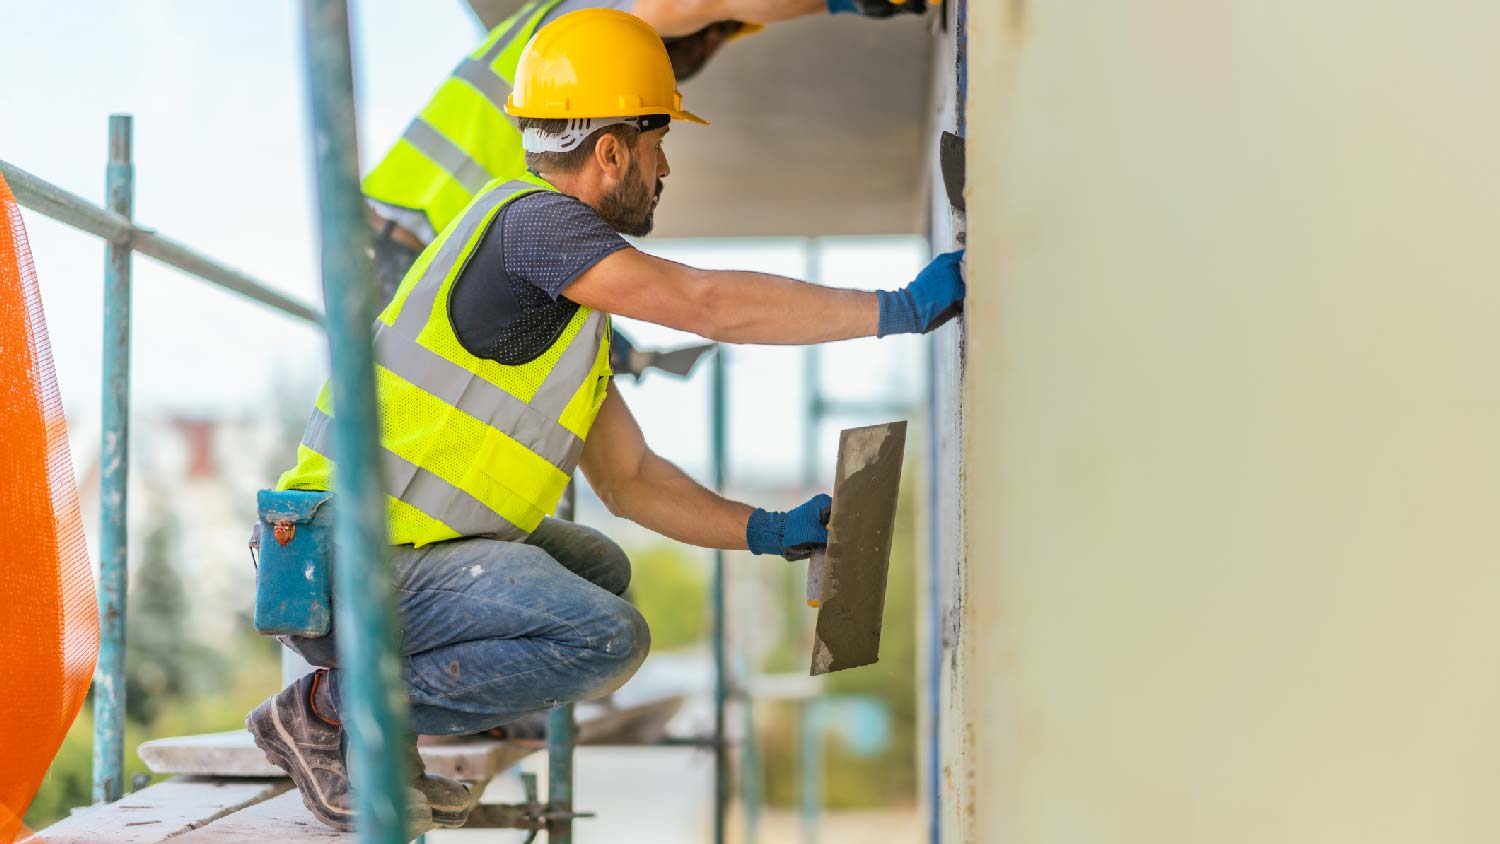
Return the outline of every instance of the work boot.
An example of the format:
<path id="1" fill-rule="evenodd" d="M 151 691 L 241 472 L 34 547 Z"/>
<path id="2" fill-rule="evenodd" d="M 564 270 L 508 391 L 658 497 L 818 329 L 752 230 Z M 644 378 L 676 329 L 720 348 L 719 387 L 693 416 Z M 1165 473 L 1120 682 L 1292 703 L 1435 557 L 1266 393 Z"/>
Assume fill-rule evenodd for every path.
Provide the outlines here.
<path id="1" fill-rule="evenodd" d="M 433 825 L 442 828 L 460 828 L 466 823 L 473 801 L 470 788 L 466 783 L 438 775 L 428 774 L 413 737 L 408 745 L 408 762 L 412 785 L 424 795 L 430 808 Z"/>
<path id="2" fill-rule="evenodd" d="M 321 671 L 304 676 L 254 709 L 245 720 L 247 728 L 269 761 L 287 773 L 301 793 L 304 804 L 315 818 L 326 825 L 342 831 L 353 831 L 355 824 L 355 812 L 343 750 L 341 727 L 320 717 L 311 703 L 317 683 L 326 672 Z M 408 832 L 412 838 L 431 828 L 433 824 L 432 813 L 423 794 L 414 788 L 407 788 Z"/>

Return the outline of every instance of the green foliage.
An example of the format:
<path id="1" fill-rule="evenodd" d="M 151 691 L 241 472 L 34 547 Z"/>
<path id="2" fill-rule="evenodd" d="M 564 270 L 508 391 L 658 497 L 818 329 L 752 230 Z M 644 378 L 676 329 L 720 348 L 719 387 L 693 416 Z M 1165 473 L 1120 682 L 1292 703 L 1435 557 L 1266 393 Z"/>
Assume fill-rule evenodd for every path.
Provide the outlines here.
<path id="1" fill-rule="evenodd" d="M 667 651 L 691 646 L 702 640 L 708 629 L 707 604 L 707 572 L 702 561 L 679 545 L 662 543 L 646 547 L 630 554 L 632 565 L 632 584 L 628 596 L 641 611 L 651 629 L 652 651 Z"/>
<path id="2" fill-rule="evenodd" d="M 228 652 L 215 656 L 220 662 L 234 667 L 234 675 L 224 683 L 197 696 L 180 697 L 169 707 L 153 706 L 159 713 L 150 726 L 128 720 L 125 735 L 125 780 L 128 784 L 147 770 L 133 750 L 139 743 L 153 738 L 240 729 L 249 710 L 280 688 L 279 648 L 274 641 L 249 633 L 230 643 Z M 66 816 L 72 808 L 90 804 L 92 791 L 92 706 L 86 704 L 64 741 L 26 815 L 25 824 L 32 829 L 40 829 Z"/>
<path id="3" fill-rule="evenodd" d="M 827 676 L 827 696 L 871 696 L 883 701 L 890 715 L 890 743 L 881 755 L 871 758 L 856 755 L 835 733 L 826 732 L 823 791 L 825 808 L 830 810 L 885 807 L 914 803 L 917 792 L 918 760 L 917 638 L 918 596 L 924 593 L 919 583 L 915 483 L 910 470 L 902 485 L 902 498 L 897 515 L 889 572 L 879 663 L 836 673 Z M 765 764 L 765 793 L 768 804 L 785 807 L 798 804 L 798 704 L 776 704 L 757 707 Z M 807 645 L 794 638 L 774 653 L 777 670 L 807 671 Z M 787 600 L 802 603 L 804 569 L 796 567 L 796 592 Z"/>
<path id="4" fill-rule="evenodd" d="M 221 686 L 225 680 L 223 667 L 213 650 L 193 640 L 188 628 L 190 602 L 179 573 L 171 561 L 178 533 L 174 517 L 164 513 L 147 531 L 129 593 L 126 641 L 126 719 L 145 726 L 154 723 L 166 708 L 206 690 Z"/>

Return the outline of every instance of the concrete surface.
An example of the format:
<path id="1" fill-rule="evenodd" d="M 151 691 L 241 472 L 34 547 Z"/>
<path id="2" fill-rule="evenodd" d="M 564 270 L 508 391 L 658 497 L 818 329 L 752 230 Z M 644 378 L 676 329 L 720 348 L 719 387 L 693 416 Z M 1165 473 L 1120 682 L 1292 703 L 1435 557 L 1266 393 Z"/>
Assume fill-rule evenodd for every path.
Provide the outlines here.
<path id="1" fill-rule="evenodd" d="M 1493 670 L 1500 638 L 1500 534 L 1493 529 L 1500 509 L 1500 250 L 1500 112 L 1495 95 L 1500 8 L 1492 4 L 1327 2 L 1046 4 L 971 1 L 968 372 L 964 402 L 967 578 L 961 645 L 967 662 L 954 727 L 967 750 L 953 759 L 952 795 L 972 824 L 947 842 L 1471 842 L 1500 840 L 1500 674 Z"/>

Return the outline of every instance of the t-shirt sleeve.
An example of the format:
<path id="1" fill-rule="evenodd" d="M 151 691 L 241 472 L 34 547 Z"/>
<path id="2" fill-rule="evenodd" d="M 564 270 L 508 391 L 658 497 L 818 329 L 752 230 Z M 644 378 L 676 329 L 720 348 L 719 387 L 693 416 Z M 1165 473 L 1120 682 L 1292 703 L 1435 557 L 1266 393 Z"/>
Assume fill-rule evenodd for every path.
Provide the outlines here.
<path id="1" fill-rule="evenodd" d="M 524 281 L 542 290 L 554 300 L 560 297 L 567 286 L 580 275 L 605 257 L 630 245 L 591 208 L 576 198 L 546 191 L 515 199 L 506 210 L 503 222 L 504 271 L 513 278 Z"/>

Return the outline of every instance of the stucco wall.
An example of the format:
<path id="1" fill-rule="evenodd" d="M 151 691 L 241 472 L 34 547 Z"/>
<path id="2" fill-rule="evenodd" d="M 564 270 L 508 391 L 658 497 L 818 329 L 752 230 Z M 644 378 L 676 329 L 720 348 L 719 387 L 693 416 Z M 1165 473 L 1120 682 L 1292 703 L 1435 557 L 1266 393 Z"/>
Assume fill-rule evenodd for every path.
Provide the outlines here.
<path id="1" fill-rule="evenodd" d="M 989 842 L 1479 842 L 1500 836 L 1500 433 L 1500 49 L 1500 5 L 1287 0 L 1081 4 L 992 0 L 970 6 L 970 286 L 963 433 L 965 579 L 958 696 L 944 732 L 961 742 L 945 801 L 970 821 L 950 820 L 950 839 Z"/>

